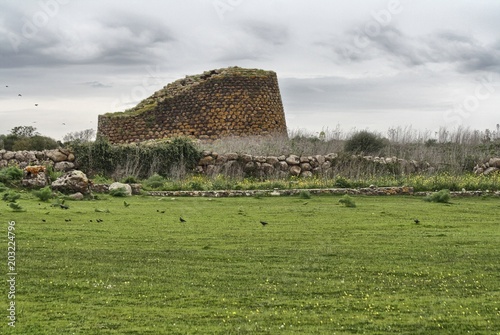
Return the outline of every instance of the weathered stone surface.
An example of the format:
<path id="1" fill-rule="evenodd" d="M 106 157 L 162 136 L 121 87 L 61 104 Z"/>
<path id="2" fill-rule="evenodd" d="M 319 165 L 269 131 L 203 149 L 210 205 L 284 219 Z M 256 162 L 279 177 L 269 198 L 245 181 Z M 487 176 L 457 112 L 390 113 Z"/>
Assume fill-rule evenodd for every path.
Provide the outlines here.
<path id="1" fill-rule="evenodd" d="M 289 168 L 288 164 L 284 161 L 279 161 L 278 165 L 277 166 L 278 169 L 282 171 L 288 171 L 289 169 Z"/>
<path id="2" fill-rule="evenodd" d="M 299 165 L 300 163 L 300 157 L 295 155 L 289 155 L 285 160 L 287 164 L 292 165 Z"/>
<path id="3" fill-rule="evenodd" d="M 300 166 L 303 171 L 311 171 L 312 169 L 311 163 L 310 165 L 308 162 L 304 162 L 306 163 L 301 163 Z"/>
<path id="4" fill-rule="evenodd" d="M 71 194 L 79 192 L 83 194 L 89 194 L 89 181 L 86 175 L 82 171 L 76 170 L 72 171 L 68 172 L 54 181 L 51 185 L 51 188 L 66 194 Z"/>
<path id="5" fill-rule="evenodd" d="M 486 170 L 484 170 L 483 174 L 486 175 L 488 175 L 500 170 L 499 168 L 495 167 L 491 167 L 487 168 Z"/>
<path id="6" fill-rule="evenodd" d="M 214 158 L 211 156 L 206 156 L 202 158 L 201 159 L 198 164 L 203 166 L 205 165 L 209 165 L 214 163 Z"/>
<path id="7" fill-rule="evenodd" d="M 488 163 L 489 163 L 489 166 L 492 167 L 500 168 L 500 158 L 491 158 Z"/>
<path id="8" fill-rule="evenodd" d="M 24 177 L 24 179 L 22 179 L 22 184 L 24 187 L 33 188 L 42 188 L 48 185 L 48 179 L 45 173 L 46 172 L 39 172 L 39 173 L 32 175 L 28 177 Z"/>
<path id="9" fill-rule="evenodd" d="M 336 153 L 331 153 L 327 155 L 326 154 L 325 158 L 327 161 L 331 161 L 337 158 L 338 156 L 338 154 Z"/>
<path id="10" fill-rule="evenodd" d="M 14 159 L 16 155 L 16 152 L 8 151 L 3 154 L 3 159 L 8 161 L 9 160 Z"/>
<path id="11" fill-rule="evenodd" d="M 109 187 L 109 192 L 120 189 L 124 189 L 127 196 L 131 196 L 132 194 L 132 190 L 131 185 L 118 182 L 114 182 L 116 183 L 112 183 Z"/>
<path id="12" fill-rule="evenodd" d="M 238 158 L 238 154 L 236 153 L 228 153 L 226 154 L 227 160 L 237 160 Z"/>
<path id="13" fill-rule="evenodd" d="M 84 195 L 82 193 L 78 192 L 70 195 L 69 194 L 69 198 L 71 198 L 73 200 L 82 200 L 84 199 Z"/>
<path id="14" fill-rule="evenodd" d="M 305 178 L 309 178 L 313 176 L 313 173 L 310 171 L 302 171 L 300 174 L 301 177 Z"/>
<path id="15" fill-rule="evenodd" d="M 218 156 L 215 161 L 215 165 L 222 165 L 226 163 L 227 161 L 227 157 L 224 155 L 218 155 Z"/>
<path id="16" fill-rule="evenodd" d="M 266 163 L 262 163 L 261 168 L 263 172 L 267 175 L 271 175 L 274 171 L 274 169 L 273 165 Z"/>
<path id="17" fill-rule="evenodd" d="M 55 163 L 64 161 L 68 160 L 68 156 L 66 155 L 62 152 L 57 149 L 53 149 L 55 150 L 47 150 L 45 151 L 45 155 Z"/>
<path id="18" fill-rule="evenodd" d="M 252 162 L 252 156 L 247 154 L 242 154 L 240 157 L 241 161 L 244 163 Z"/>
<path id="19" fill-rule="evenodd" d="M 257 163 L 253 161 L 250 161 L 246 163 L 244 167 L 244 171 L 248 173 L 252 173 L 253 172 L 258 168 L 258 164 Z"/>
<path id="20" fill-rule="evenodd" d="M 270 156 L 266 158 L 266 163 L 271 164 L 269 165 L 275 166 L 278 162 L 279 164 L 279 162 L 278 158 L 273 156 Z"/>
<path id="21" fill-rule="evenodd" d="M 266 163 L 266 157 L 262 156 L 256 156 L 252 159 L 255 161 L 261 163 Z"/>
<path id="22" fill-rule="evenodd" d="M 74 163 L 67 161 L 61 161 L 63 162 L 58 162 L 54 164 L 54 170 L 59 171 L 68 171 L 74 169 L 75 167 Z"/>
<path id="23" fill-rule="evenodd" d="M 300 166 L 296 165 L 294 165 L 289 168 L 289 172 L 291 176 L 299 176 L 301 172 L 301 170 Z"/>
<path id="24" fill-rule="evenodd" d="M 106 137 L 111 143 L 129 143 L 134 141 L 182 136 L 187 136 L 204 140 L 214 140 L 224 137 L 239 136 L 265 136 L 276 134 L 287 136 L 286 123 L 276 73 L 269 71 L 234 67 L 209 71 L 204 74 L 183 78 L 169 84 L 141 102 L 130 113 L 99 115 L 98 135 Z"/>

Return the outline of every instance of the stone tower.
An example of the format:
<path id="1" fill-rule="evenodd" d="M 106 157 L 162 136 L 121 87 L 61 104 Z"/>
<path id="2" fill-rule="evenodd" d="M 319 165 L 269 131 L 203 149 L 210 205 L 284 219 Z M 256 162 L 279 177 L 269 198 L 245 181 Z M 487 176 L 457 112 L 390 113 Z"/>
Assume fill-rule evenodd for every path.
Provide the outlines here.
<path id="1" fill-rule="evenodd" d="M 276 72 L 256 69 L 244 69 L 237 66 L 205 72 L 199 75 L 189 76 L 169 84 L 131 109 L 124 112 L 110 113 L 98 116 L 98 134 L 106 138 L 112 143 L 128 143 L 182 136 L 205 140 L 214 140 L 220 138 L 234 136 L 244 137 L 249 136 L 287 135 L 285 117 Z"/>

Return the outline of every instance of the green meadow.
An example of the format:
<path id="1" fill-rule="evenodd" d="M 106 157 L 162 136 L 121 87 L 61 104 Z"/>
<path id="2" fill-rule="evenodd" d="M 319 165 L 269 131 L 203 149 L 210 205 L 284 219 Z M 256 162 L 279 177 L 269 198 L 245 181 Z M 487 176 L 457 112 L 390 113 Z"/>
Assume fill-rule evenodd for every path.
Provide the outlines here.
<path id="1" fill-rule="evenodd" d="M 354 196 L 356 207 L 344 207 L 337 196 L 237 198 L 162 198 L 142 196 L 123 198 L 100 195 L 101 200 L 64 202 L 69 208 L 52 207 L 50 202 L 42 202 L 26 192 L 18 202 L 25 211 L 15 213 L 3 201 L 0 208 L 2 265 L 7 280 L 8 222 L 15 221 L 16 262 L 15 327 L 8 326 L 9 285 L 2 285 L 0 334 L 58 334 L 394 334 L 500 334 L 500 199 L 492 197 L 453 198 L 449 204 L 423 202 L 421 197 L 403 196 L 378 197 Z"/>

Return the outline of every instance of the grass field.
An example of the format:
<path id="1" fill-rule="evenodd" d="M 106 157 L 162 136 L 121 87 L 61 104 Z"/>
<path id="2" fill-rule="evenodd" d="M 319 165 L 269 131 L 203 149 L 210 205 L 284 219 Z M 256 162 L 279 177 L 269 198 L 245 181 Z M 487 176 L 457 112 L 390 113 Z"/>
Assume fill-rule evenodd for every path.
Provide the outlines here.
<path id="1" fill-rule="evenodd" d="M 16 328 L 8 327 L 8 284 L 2 285 L 0 334 L 7 334 L 403 334 L 500 334 L 500 200 L 496 198 L 453 198 L 451 204 L 428 203 L 417 197 L 353 197 L 358 207 L 348 208 L 338 204 L 340 197 L 325 196 L 302 199 L 298 197 L 232 198 L 175 198 L 133 197 L 125 199 L 130 206 L 125 207 L 122 199 L 102 196 L 102 200 L 76 202 L 66 200 L 69 209 L 54 208 L 25 194 L 19 202 L 26 212 L 13 212 L 3 203 L 0 212 L 3 268 L 7 274 L 7 237 L 8 221 L 15 221 L 16 255 Z M 259 220 L 265 220 L 269 225 L 261 226 Z M 180 223 L 180 215 L 188 222 Z"/>

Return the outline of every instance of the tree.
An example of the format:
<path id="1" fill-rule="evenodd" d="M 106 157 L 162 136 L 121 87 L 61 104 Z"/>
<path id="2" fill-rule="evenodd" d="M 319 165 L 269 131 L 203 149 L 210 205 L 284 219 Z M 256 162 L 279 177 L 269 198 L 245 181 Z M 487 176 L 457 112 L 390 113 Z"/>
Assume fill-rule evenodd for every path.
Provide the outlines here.
<path id="1" fill-rule="evenodd" d="M 63 138 L 64 143 L 78 141 L 83 143 L 92 141 L 94 138 L 96 133 L 94 129 L 86 129 L 86 130 L 68 133 Z"/>
<path id="2" fill-rule="evenodd" d="M 384 143 L 383 139 L 376 135 L 367 131 L 360 131 L 352 136 L 345 143 L 344 150 L 351 153 L 358 154 L 373 154 L 377 153 L 384 147 Z"/>
<path id="3" fill-rule="evenodd" d="M 12 149 L 14 151 L 28 150 L 32 150 L 41 151 L 47 149 L 55 149 L 59 147 L 57 141 L 49 137 L 38 135 L 30 137 L 24 137 L 19 139 L 13 144 Z"/>
<path id="4" fill-rule="evenodd" d="M 31 137 L 36 135 L 40 135 L 37 131 L 36 133 L 36 128 L 32 126 L 18 126 L 11 129 L 11 135 L 13 135 L 19 137 Z"/>

